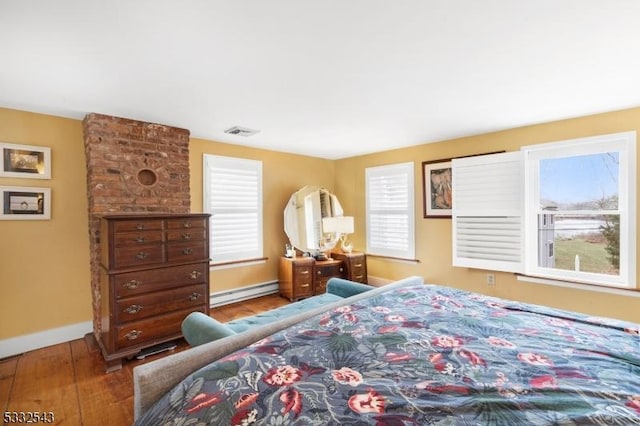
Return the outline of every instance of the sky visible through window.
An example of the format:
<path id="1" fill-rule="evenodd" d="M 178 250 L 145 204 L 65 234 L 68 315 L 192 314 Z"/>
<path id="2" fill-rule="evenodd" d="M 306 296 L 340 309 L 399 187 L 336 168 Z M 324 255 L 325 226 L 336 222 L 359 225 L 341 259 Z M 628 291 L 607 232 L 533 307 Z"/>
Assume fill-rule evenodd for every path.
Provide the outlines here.
<path id="1" fill-rule="evenodd" d="M 619 157 L 618 152 L 610 152 L 586 155 L 547 159 L 540 161 L 540 199 L 546 201 L 551 201 L 559 206 L 577 203 L 587 203 L 612 197 L 618 195 Z"/>

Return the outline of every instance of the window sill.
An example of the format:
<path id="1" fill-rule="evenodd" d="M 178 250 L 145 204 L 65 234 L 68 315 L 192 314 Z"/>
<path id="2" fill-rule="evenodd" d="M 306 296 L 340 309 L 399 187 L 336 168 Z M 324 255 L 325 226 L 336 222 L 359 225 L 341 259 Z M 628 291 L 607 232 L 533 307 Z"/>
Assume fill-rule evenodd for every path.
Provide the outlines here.
<path id="1" fill-rule="evenodd" d="M 602 285 L 585 284 L 573 282 L 555 280 L 547 278 L 542 278 L 517 274 L 517 280 L 534 284 L 548 285 L 582 290 L 595 292 L 606 293 L 624 296 L 636 297 L 640 297 L 640 290 L 633 288 L 610 287 Z"/>
<path id="2" fill-rule="evenodd" d="M 366 256 L 372 258 L 378 258 L 383 260 L 387 260 L 400 263 L 415 264 L 421 263 L 420 262 L 420 260 L 416 259 L 402 258 L 383 255 L 366 253 Z"/>
<path id="3" fill-rule="evenodd" d="M 261 264 L 265 264 L 268 259 L 266 256 L 262 258 L 246 259 L 241 260 L 224 262 L 219 262 L 215 263 L 211 261 L 209 265 L 211 270 L 218 270 L 234 268 L 239 267 L 243 267 Z"/>

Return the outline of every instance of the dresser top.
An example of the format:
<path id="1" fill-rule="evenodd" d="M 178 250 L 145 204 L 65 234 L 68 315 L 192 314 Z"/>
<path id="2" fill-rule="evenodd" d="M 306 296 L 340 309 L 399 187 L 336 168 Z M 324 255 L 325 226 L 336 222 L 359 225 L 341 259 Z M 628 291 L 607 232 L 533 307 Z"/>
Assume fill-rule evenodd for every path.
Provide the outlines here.
<path id="1" fill-rule="evenodd" d="M 151 219 L 167 219 L 185 217 L 208 217 L 212 215 L 205 213 L 115 213 L 113 214 L 103 215 L 99 218 L 110 220 L 128 220 Z"/>

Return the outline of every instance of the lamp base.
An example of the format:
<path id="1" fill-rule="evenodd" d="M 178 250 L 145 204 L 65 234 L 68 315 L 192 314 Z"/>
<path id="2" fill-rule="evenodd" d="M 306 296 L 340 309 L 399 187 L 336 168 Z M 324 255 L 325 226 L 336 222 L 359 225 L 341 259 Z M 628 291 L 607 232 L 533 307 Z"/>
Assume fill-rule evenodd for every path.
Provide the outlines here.
<path id="1" fill-rule="evenodd" d="M 351 253 L 353 249 L 353 244 L 349 241 L 347 241 L 345 236 L 343 235 L 341 239 L 341 249 L 343 253 Z"/>

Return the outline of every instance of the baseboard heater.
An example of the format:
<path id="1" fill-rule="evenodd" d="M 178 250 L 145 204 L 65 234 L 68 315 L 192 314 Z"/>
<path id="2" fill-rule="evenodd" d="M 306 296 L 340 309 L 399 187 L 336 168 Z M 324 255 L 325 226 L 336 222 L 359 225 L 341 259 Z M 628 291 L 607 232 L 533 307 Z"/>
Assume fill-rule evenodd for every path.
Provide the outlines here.
<path id="1" fill-rule="evenodd" d="M 210 295 L 210 307 L 216 307 L 238 302 L 258 297 L 276 293 L 279 291 L 278 285 L 278 281 L 273 281 L 239 288 L 212 293 Z"/>

